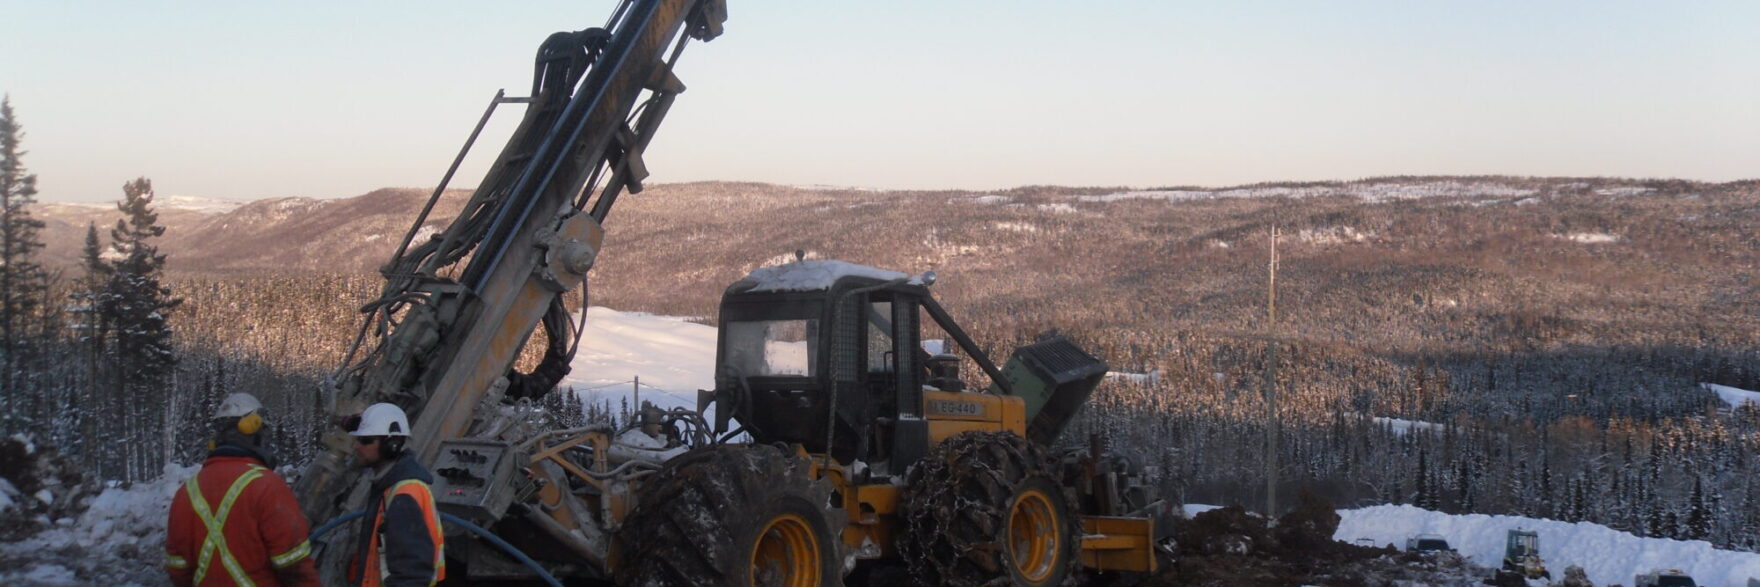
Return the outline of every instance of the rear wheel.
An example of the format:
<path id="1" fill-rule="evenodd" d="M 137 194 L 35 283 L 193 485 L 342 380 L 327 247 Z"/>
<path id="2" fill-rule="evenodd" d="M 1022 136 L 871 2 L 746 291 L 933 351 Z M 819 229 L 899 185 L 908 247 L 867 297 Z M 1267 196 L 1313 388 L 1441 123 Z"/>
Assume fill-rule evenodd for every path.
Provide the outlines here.
<path id="1" fill-rule="evenodd" d="M 768 445 L 708 447 L 676 458 L 641 490 L 640 504 L 618 532 L 620 559 L 615 573 L 618 584 L 647 586 L 690 585 L 813 587 L 841 585 L 844 569 L 840 536 L 847 519 L 842 510 L 831 506 L 831 483 L 809 478 L 809 462 Z"/>
<path id="2" fill-rule="evenodd" d="M 911 471 L 902 502 L 907 532 L 898 545 L 915 578 L 926 584 L 958 586 L 994 585 L 1001 578 L 1011 585 L 1041 587 L 1063 584 L 1074 575 L 1080 534 L 1073 499 L 1057 482 L 1056 462 L 1024 438 L 1009 432 L 967 432 L 944 441 Z"/>

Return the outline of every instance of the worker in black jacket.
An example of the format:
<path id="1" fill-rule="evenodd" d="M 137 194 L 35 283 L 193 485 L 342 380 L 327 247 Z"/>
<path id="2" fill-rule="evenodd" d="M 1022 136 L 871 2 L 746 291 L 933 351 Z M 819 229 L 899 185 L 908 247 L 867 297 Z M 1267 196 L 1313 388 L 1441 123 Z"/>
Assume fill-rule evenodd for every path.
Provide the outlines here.
<path id="1" fill-rule="evenodd" d="M 346 424 L 356 440 L 355 452 L 358 459 L 374 478 L 362 528 L 348 573 L 349 584 L 367 587 L 402 587 L 431 586 L 444 578 L 443 535 L 430 486 L 433 477 L 413 456 L 404 451 L 410 427 L 405 413 L 392 403 L 373 404 Z"/>

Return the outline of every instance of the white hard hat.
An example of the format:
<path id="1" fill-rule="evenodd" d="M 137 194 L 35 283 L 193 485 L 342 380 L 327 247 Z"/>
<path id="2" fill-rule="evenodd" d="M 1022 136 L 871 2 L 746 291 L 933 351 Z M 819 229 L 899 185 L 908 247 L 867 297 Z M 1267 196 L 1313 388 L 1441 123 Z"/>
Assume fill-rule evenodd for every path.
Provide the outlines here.
<path id="1" fill-rule="evenodd" d="M 348 433 L 353 436 L 409 436 L 410 425 L 404 411 L 396 405 L 388 403 L 377 403 L 366 408 L 359 416 L 359 425 Z"/>
<path id="2" fill-rule="evenodd" d="M 262 409 L 262 405 L 258 399 L 247 393 L 233 393 L 226 397 L 218 407 L 212 419 L 233 418 L 241 418 Z"/>

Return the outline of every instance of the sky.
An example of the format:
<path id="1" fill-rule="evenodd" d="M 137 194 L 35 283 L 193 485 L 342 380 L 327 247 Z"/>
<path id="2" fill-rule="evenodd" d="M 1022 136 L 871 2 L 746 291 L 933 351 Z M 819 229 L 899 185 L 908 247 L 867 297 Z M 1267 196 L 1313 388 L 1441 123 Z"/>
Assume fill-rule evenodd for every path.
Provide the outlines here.
<path id="1" fill-rule="evenodd" d="M 1665 177 L 1720 181 L 1760 177 L 1760 2 L 1495 1 L 1443 2 L 1343 0 L 1327 2 L 1207 1 L 892 0 L 887 2 L 730 0 L 725 35 L 687 48 L 677 72 L 687 86 L 647 154 L 651 182 L 722 180 L 900 189 L 1000 189 L 1025 185 L 1164 187 L 1434 174 Z M 236 199 L 355 196 L 378 188 L 435 186 L 496 89 L 529 93 L 532 55 L 548 33 L 602 25 L 615 5 L 611 0 L 471 2 L 116 2 L 0 0 L 6 18 L 0 40 L 0 82 L 24 128 L 25 167 L 39 176 L 40 201 L 114 201 L 124 181 L 149 176 L 160 194 Z M 502 110 L 453 186 L 473 187 L 521 114 L 517 107 Z"/>

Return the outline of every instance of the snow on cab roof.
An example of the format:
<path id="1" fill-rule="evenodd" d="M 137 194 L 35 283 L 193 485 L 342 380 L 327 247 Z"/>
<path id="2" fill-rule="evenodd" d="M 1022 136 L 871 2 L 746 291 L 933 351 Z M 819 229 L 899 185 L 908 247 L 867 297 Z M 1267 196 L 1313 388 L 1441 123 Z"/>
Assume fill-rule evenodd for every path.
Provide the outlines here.
<path id="1" fill-rule="evenodd" d="M 857 276 L 883 280 L 892 280 L 908 277 L 906 274 L 837 260 L 802 260 L 779 265 L 755 269 L 729 289 L 744 292 L 798 291 L 813 291 L 829 289 L 837 280 L 849 276 Z"/>

